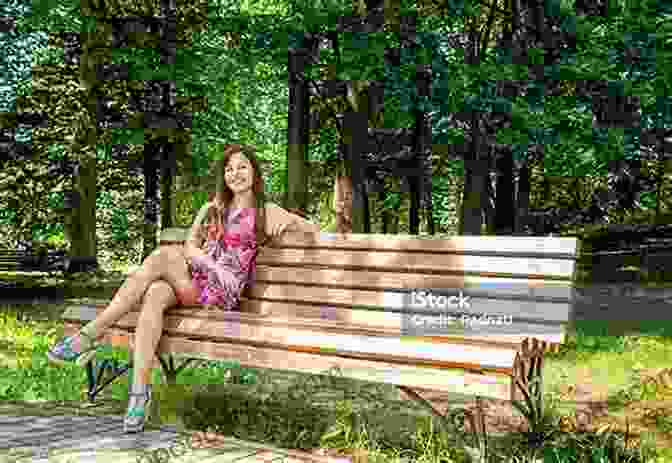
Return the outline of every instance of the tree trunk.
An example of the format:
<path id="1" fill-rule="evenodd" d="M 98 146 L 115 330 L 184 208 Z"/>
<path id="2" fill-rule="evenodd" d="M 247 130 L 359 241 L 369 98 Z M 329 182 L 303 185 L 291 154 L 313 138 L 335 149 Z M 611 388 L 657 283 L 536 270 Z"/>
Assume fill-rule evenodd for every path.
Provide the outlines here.
<path id="1" fill-rule="evenodd" d="M 307 154 L 309 139 L 308 126 L 309 106 L 309 96 L 307 84 L 302 77 L 304 73 L 305 55 L 305 50 L 290 50 L 288 59 L 289 81 L 288 143 L 287 154 L 287 175 L 286 194 L 284 200 L 284 207 L 297 209 L 305 211 L 307 207 Z"/>
<path id="2" fill-rule="evenodd" d="M 172 228 L 174 226 L 173 213 L 173 204 L 172 191 L 173 177 L 169 175 L 161 175 L 161 220 L 160 224 L 162 229 Z"/>
<path id="3" fill-rule="evenodd" d="M 71 245 L 70 252 L 70 263 L 68 267 L 68 272 L 82 272 L 94 270 L 98 267 L 96 237 L 96 207 L 97 177 L 96 160 L 94 156 L 81 156 L 75 170 L 72 195 L 67 207 L 71 208 L 66 224 Z"/>
<path id="4" fill-rule="evenodd" d="M 387 234 L 392 218 L 390 213 L 387 209 L 383 208 L 381 212 L 381 234 Z M 379 199 L 384 208 L 387 192 L 384 186 L 382 191 L 379 194 Z"/>
<path id="5" fill-rule="evenodd" d="M 459 235 L 481 235 L 482 213 L 486 199 L 486 182 L 488 179 L 488 165 L 481 157 L 479 150 L 481 145 L 480 141 L 479 118 L 475 111 L 472 112 L 471 129 L 471 134 L 472 140 L 470 149 L 465 154 L 465 177 L 462 204 L 461 203 Z"/>
<path id="6" fill-rule="evenodd" d="M 420 205 L 419 178 L 413 175 L 408 177 L 410 198 L 409 219 L 409 228 L 410 234 L 418 235 L 419 229 L 419 213 Z"/>
<path id="7" fill-rule="evenodd" d="M 459 235 L 481 235 L 483 206 L 486 199 L 486 186 L 488 167 L 486 163 L 482 161 L 480 151 L 481 147 L 480 116 L 476 111 L 472 109 L 470 125 L 471 142 L 465 154 L 464 164 L 465 168 L 465 175 L 463 197 L 461 205 L 459 231 Z M 479 35 L 474 22 L 469 27 L 469 46 L 465 57 L 467 64 L 478 65 L 478 39 Z"/>
<path id="8" fill-rule="evenodd" d="M 368 234 L 371 233 L 371 213 L 370 201 L 368 193 L 364 188 L 364 203 L 363 201 L 364 208 L 363 212 L 364 220 L 364 233 Z"/>
<path id="9" fill-rule="evenodd" d="M 362 143 L 357 141 L 366 140 L 368 136 L 366 120 L 366 113 L 349 111 L 345 115 L 344 120 L 345 138 L 344 142 L 345 148 L 349 162 L 346 162 L 347 175 L 351 177 L 352 181 L 352 229 L 353 233 L 366 233 L 365 229 L 370 229 L 370 225 L 366 224 L 368 216 L 367 209 L 367 204 L 368 200 L 364 186 L 363 163 L 361 156 Z"/>
<path id="10" fill-rule="evenodd" d="M 176 171 L 175 164 L 175 145 L 165 145 L 161 162 L 161 191 L 160 195 L 161 207 L 161 229 L 165 229 L 174 227 L 174 199 L 172 193 L 172 189 L 174 181 L 174 176 Z"/>
<path id="11" fill-rule="evenodd" d="M 351 177 L 344 175 L 337 175 L 334 184 L 334 208 L 336 212 L 336 229 L 337 233 L 341 233 L 348 234 L 352 233 L 352 181 Z"/>
<path id="12" fill-rule="evenodd" d="M 432 137 L 431 116 L 417 107 L 415 109 L 415 147 L 418 158 L 418 165 L 421 166 L 418 181 L 420 188 L 419 207 L 422 209 L 430 234 L 434 234 L 434 225 L 432 213 L 431 197 L 432 185 Z M 419 98 L 428 98 L 431 94 L 431 86 L 432 72 L 431 65 L 424 64 L 418 71 L 416 82 L 417 93 Z"/>
<path id="13" fill-rule="evenodd" d="M 395 212 L 397 213 L 390 213 L 391 219 L 389 233 L 395 235 L 399 233 L 400 212 Z"/>
<path id="14" fill-rule="evenodd" d="M 459 235 L 480 235 L 482 222 L 482 203 L 484 194 L 485 180 L 483 176 L 478 174 L 477 161 L 470 161 L 467 166 L 465 162 L 465 178 L 462 202 L 460 209 L 460 218 Z"/>
<path id="15" fill-rule="evenodd" d="M 143 172 L 145 184 L 145 214 L 143 226 L 143 260 L 157 247 L 156 237 L 159 205 L 158 196 L 159 172 L 157 160 L 157 152 L 161 149 L 157 144 L 144 144 L 144 153 Z"/>
<path id="16" fill-rule="evenodd" d="M 493 190 L 492 179 L 490 175 L 487 175 L 485 182 L 485 198 L 483 210 L 483 218 L 485 229 L 485 233 L 488 235 L 493 235 L 497 234 L 496 217 L 497 212 L 495 208 L 495 193 Z"/>
<path id="17" fill-rule="evenodd" d="M 517 235 L 521 235 L 525 234 L 525 227 L 529 214 L 530 192 L 530 176 L 529 161 L 525 161 L 519 171 L 517 186 L 516 200 L 515 231 Z"/>
<path id="18" fill-rule="evenodd" d="M 665 165 L 666 161 L 662 159 L 659 151 L 655 165 L 656 166 L 655 173 L 655 182 L 656 186 L 655 191 L 655 211 L 654 224 L 662 224 L 661 219 L 661 208 L 662 192 L 664 181 Z"/>
<path id="19" fill-rule="evenodd" d="M 97 76 L 97 65 L 109 59 L 110 55 L 105 43 L 100 43 L 100 36 L 96 34 L 86 34 L 86 40 L 80 41 L 81 52 L 79 66 L 79 82 L 84 91 L 82 97 L 84 104 L 83 124 L 78 134 L 72 151 L 78 156 L 76 169 L 74 174 L 71 210 L 69 221 L 71 244 L 69 271 L 73 272 L 93 270 L 98 267 L 97 258 L 96 235 L 96 209 L 97 177 L 95 147 L 99 137 L 97 124 L 98 116 L 97 94 L 96 90 L 101 84 Z"/>
<path id="20" fill-rule="evenodd" d="M 543 175 L 543 164 L 541 168 L 541 169 L 543 177 L 542 184 L 542 192 L 543 190 L 542 199 L 542 206 L 545 206 L 551 199 L 551 182 L 549 176 L 545 175 Z"/>
<path id="21" fill-rule="evenodd" d="M 501 156 L 498 159 L 496 170 L 497 178 L 495 202 L 495 234 L 498 235 L 510 236 L 514 230 L 515 207 L 514 194 L 514 186 L 513 157 L 511 149 L 507 148 L 500 151 Z"/>
<path id="22" fill-rule="evenodd" d="M 426 216 L 427 224 L 427 231 L 430 235 L 434 235 L 436 233 L 436 229 L 434 220 L 433 215 L 433 203 L 431 193 L 429 193 L 426 202 L 425 212 Z"/>

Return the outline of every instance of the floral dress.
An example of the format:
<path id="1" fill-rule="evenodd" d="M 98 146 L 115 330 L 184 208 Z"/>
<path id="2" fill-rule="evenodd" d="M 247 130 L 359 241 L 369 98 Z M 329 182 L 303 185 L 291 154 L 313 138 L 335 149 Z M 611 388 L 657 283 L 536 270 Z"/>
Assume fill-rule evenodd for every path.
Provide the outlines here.
<path id="1" fill-rule="evenodd" d="M 257 251 L 255 231 L 255 209 L 251 208 L 229 209 L 225 214 L 224 223 L 211 223 L 206 226 L 207 233 L 205 245 L 205 252 L 214 261 L 218 268 L 217 273 L 196 258 L 192 260 L 190 268 L 194 287 L 199 293 L 199 303 L 205 305 L 215 305 L 224 310 L 231 310 L 239 306 L 240 296 L 246 285 L 254 279 L 254 274 Z"/>

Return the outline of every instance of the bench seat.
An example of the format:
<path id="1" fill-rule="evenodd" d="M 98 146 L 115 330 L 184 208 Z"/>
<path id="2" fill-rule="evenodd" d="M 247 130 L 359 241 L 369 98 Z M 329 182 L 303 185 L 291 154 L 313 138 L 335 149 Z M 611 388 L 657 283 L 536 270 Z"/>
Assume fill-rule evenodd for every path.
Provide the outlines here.
<path id="1" fill-rule="evenodd" d="M 235 359 L 247 366 L 322 374 L 330 368 L 340 367 L 346 377 L 383 383 L 406 385 L 449 392 L 498 398 L 507 400 L 511 397 L 510 378 L 518 351 L 511 346 L 469 345 L 440 340 L 403 340 L 398 336 L 371 331 L 366 334 L 336 327 L 328 331 L 296 323 L 280 324 L 279 320 L 262 315 L 230 313 L 214 313 L 208 310 L 172 309 L 165 314 L 164 331 L 159 347 L 159 351 L 186 354 L 193 358 L 230 360 Z M 131 346 L 139 312 L 132 312 L 118 322 L 106 342 L 121 347 Z M 67 333 L 72 333 L 104 309 L 103 305 L 96 307 L 79 307 L 79 312 L 73 311 L 65 318 L 68 325 Z M 473 372 L 465 374 L 463 370 Z"/>

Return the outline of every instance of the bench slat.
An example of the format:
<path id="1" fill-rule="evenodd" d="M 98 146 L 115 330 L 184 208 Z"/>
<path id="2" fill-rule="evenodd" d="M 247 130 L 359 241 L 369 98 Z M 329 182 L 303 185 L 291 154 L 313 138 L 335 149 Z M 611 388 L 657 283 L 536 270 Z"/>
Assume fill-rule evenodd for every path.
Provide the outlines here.
<path id="1" fill-rule="evenodd" d="M 323 329 L 293 326 L 288 327 L 262 324 L 249 324 L 242 320 L 234 320 L 224 321 L 208 319 L 177 317 L 166 314 L 164 318 L 164 335 L 176 335 L 220 342 L 229 341 L 245 344 L 255 344 L 269 347 L 280 348 L 295 352 L 319 352 L 326 355 L 353 356 L 370 359 L 382 359 L 389 362 L 420 363 L 446 368 L 462 368 L 502 373 L 511 372 L 517 349 L 491 347 L 427 340 L 417 338 L 403 339 L 396 335 L 389 336 L 381 333 L 375 336 L 358 335 L 343 331 L 339 332 L 330 331 L 326 337 Z M 113 325 L 119 328 L 135 330 L 140 312 L 130 312 Z M 97 307 L 96 312 L 101 313 L 104 307 Z"/>
<path id="2" fill-rule="evenodd" d="M 529 278 L 572 278 L 574 270 L 574 260 L 528 258 L 466 256 L 444 255 L 422 253 L 407 253 L 403 254 L 386 251 L 367 251 L 351 250 L 345 253 L 341 250 L 326 249 L 287 249 L 263 248 L 257 256 L 257 264 L 273 266 L 313 266 L 324 268 L 350 269 L 438 273 L 476 273 L 489 276 L 502 275 L 523 275 Z"/>
<path id="3" fill-rule="evenodd" d="M 334 268 L 340 271 L 375 271 L 409 273 L 450 273 L 461 275 L 472 273 L 493 277 L 498 276 L 537 279 L 549 278 L 571 281 L 574 276 L 575 262 L 568 254 L 557 258 L 502 257 L 498 256 L 468 256 L 449 254 L 444 255 L 416 253 L 403 254 L 394 252 L 363 250 L 350 250 L 346 255 L 341 249 L 284 249 L 269 247 L 260 250 L 256 261 L 258 265 L 277 267 L 287 267 L 292 271 L 312 265 L 316 270 L 324 268 Z M 163 241 L 162 244 L 182 244 L 169 241 Z"/>
<path id="4" fill-rule="evenodd" d="M 409 307 L 410 297 L 406 294 L 399 292 L 387 292 L 304 286 L 291 284 L 283 285 L 277 284 L 255 283 L 246 293 L 250 299 L 268 300 L 286 302 L 306 302 L 324 305 L 338 305 L 384 309 L 388 311 L 400 311 L 405 308 L 407 313 L 430 314 L 467 312 L 477 314 L 484 313 L 492 316 L 501 315 L 514 315 L 517 320 L 552 324 L 564 324 L 569 317 L 570 307 L 569 301 L 561 302 L 545 302 L 518 300 L 475 298 L 470 298 L 471 308 L 460 309 L 454 308 L 438 309 L 413 308 Z"/>
<path id="5" fill-rule="evenodd" d="M 481 292 L 497 296 L 502 295 L 554 298 L 569 300 L 573 295 L 571 282 L 554 280 L 499 278 L 492 278 L 464 275 L 449 275 L 371 271 L 358 271 L 334 269 L 310 269 L 294 267 L 276 267 L 257 264 L 255 278 L 256 283 L 289 283 L 364 289 L 426 289 L 465 288 L 465 294 Z"/>
<path id="6" fill-rule="evenodd" d="M 336 307 L 281 303 L 275 302 L 242 300 L 240 311 L 226 312 L 204 308 L 200 306 L 171 308 L 166 311 L 165 315 L 225 321 L 240 320 L 249 324 L 264 324 L 272 326 L 292 326 L 307 327 L 316 329 L 321 328 L 326 331 L 339 330 L 363 334 L 374 335 L 401 336 L 403 324 L 402 314 L 358 309 L 349 309 Z M 519 331 L 510 334 L 502 333 L 485 334 L 481 329 L 451 335 L 445 334 L 439 335 L 435 334 L 431 337 L 448 341 L 453 340 L 464 344 L 469 343 L 477 345 L 490 345 L 513 348 L 519 348 L 524 339 L 533 338 L 546 343 L 544 350 L 549 351 L 556 350 L 559 345 L 564 342 L 566 336 L 564 327 L 558 328 L 556 332 L 538 332 L 538 326 L 530 326 L 518 325 Z M 102 304 L 96 309 L 92 306 L 74 306 L 67 308 L 62 317 L 66 320 L 87 322 L 95 318 L 97 311 L 103 310 L 106 305 Z"/>
<path id="7" fill-rule="evenodd" d="M 266 368 L 322 375 L 326 374 L 330 368 L 340 367 L 344 377 L 360 380 L 397 385 L 405 385 L 462 395 L 466 397 L 479 396 L 504 400 L 510 400 L 512 387 L 511 378 L 506 375 L 487 375 L 465 372 L 461 370 L 430 368 L 398 364 L 382 361 L 372 361 L 361 359 L 331 356 L 316 353 L 290 352 L 283 350 L 224 342 L 199 341 L 189 340 L 181 337 L 163 335 L 157 349 L 161 353 L 180 353 L 195 358 L 228 360 L 237 359 L 241 365 L 249 367 Z M 122 329 L 111 328 L 106 331 L 104 341 L 119 347 L 129 347 L 133 345 L 134 334 Z M 75 324 L 68 324 L 66 328 L 66 335 L 74 333 L 79 326 Z"/>
<path id="8" fill-rule="evenodd" d="M 520 237 L 498 236 L 444 236 L 436 235 L 421 237 L 417 235 L 389 234 L 344 234 L 322 233 L 316 241 L 311 235 L 300 233 L 287 233 L 280 239 L 275 242 L 282 247 L 311 245 L 316 242 L 321 246 L 329 247 L 335 249 L 359 249 L 401 251 L 423 251 L 427 252 L 446 251 L 459 252 L 528 253 L 532 250 L 549 255 L 557 254 L 574 255 L 577 250 L 577 239 L 564 237 Z"/>
<path id="9" fill-rule="evenodd" d="M 503 375 L 478 375 L 458 370 L 427 368 L 416 366 L 395 364 L 382 361 L 369 361 L 360 359 L 336 357 L 305 353 L 291 353 L 265 348 L 234 344 L 184 340 L 167 338 L 160 341 L 160 347 L 167 352 L 183 352 L 198 357 L 226 359 L 239 358 L 241 364 L 246 366 L 286 370 L 312 374 L 324 374 L 329 368 L 340 367 L 345 377 L 366 381 L 398 385 L 409 385 L 471 396 L 477 395 L 508 400 L 511 395 L 511 378 Z"/>
<path id="10" fill-rule="evenodd" d="M 241 312 L 240 316 L 262 317 L 264 323 L 275 324 L 288 323 L 300 325 L 309 325 L 313 324 L 327 328 L 336 327 L 342 327 L 354 331 L 382 331 L 390 335 L 400 335 L 404 326 L 404 320 L 402 314 L 361 309 L 352 309 L 339 307 L 265 301 L 243 300 L 240 308 Z M 545 330 L 539 333 L 539 325 L 527 324 L 518 324 L 516 332 L 508 334 L 504 333 L 497 333 L 487 334 L 478 330 L 461 332 L 452 336 L 445 334 L 440 336 L 447 339 L 459 338 L 464 342 L 472 342 L 478 344 L 499 344 L 509 346 L 519 345 L 527 338 L 533 337 L 541 341 L 546 341 L 551 344 L 562 344 L 566 336 L 566 327 L 557 327 L 553 330 Z M 187 308 L 170 309 L 185 315 L 195 309 Z"/>
<path id="11" fill-rule="evenodd" d="M 281 247 L 306 246 L 313 247 L 317 244 L 321 247 L 335 249 L 358 249 L 395 251 L 456 252 L 480 252 L 528 253 L 532 250 L 547 255 L 576 255 L 578 250 L 578 239 L 569 237 L 515 237 L 493 236 L 448 236 L 434 235 L 430 237 L 423 237 L 416 235 L 366 234 L 349 234 L 321 233 L 317 239 L 312 235 L 295 232 L 288 232 L 280 239 L 274 241 L 273 246 Z M 172 228 L 161 231 L 159 241 L 174 243 L 183 242 L 189 230 L 185 228 Z"/>
<path id="12" fill-rule="evenodd" d="M 328 355 L 349 356 L 371 359 L 380 359 L 390 362 L 417 364 L 446 368 L 460 368 L 503 373 L 512 372 L 516 351 L 512 349 L 497 348 L 458 344 L 422 342 L 417 339 L 408 340 L 397 337 L 384 337 L 364 336 L 329 332 L 328 337 L 318 330 L 311 331 L 273 326 L 251 326 L 243 323 L 203 322 L 203 320 L 166 317 L 164 331 L 170 335 L 195 336 L 216 342 L 229 340 L 271 347 L 279 347 L 295 352 L 314 352 Z M 136 326 L 132 320 L 127 326 L 121 319 L 117 326 L 127 328 Z M 227 336 L 222 335 L 228 331 Z"/>

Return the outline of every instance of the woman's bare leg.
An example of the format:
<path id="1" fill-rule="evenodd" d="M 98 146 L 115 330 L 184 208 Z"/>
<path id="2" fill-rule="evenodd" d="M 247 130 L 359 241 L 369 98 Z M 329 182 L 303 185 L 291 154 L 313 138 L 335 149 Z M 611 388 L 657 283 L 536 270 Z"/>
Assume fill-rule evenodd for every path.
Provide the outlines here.
<path id="1" fill-rule="evenodd" d="M 177 301 L 175 293 L 171 285 L 163 280 L 156 280 L 149 287 L 144 296 L 142 306 L 135 333 L 135 345 L 133 363 L 133 386 L 148 385 L 151 381 L 151 369 L 155 353 L 162 331 L 164 310 L 175 305 Z"/>
<path id="2" fill-rule="evenodd" d="M 101 337 L 104 330 L 116 322 L 140 303 L 146 291 L 153 282 L 159 280 L 164 280 L 174 288 L 190 288 L 192 283 L 188 268 L 184 258 L 183 246 L 173 245 L 175 246 L 162 246 L 150 254 L 145 260 L 141 268 L 130 275 L 119 289 L 106 309 L 94 320 L 81 329 L 91 336 L 97 338 Z"/>

